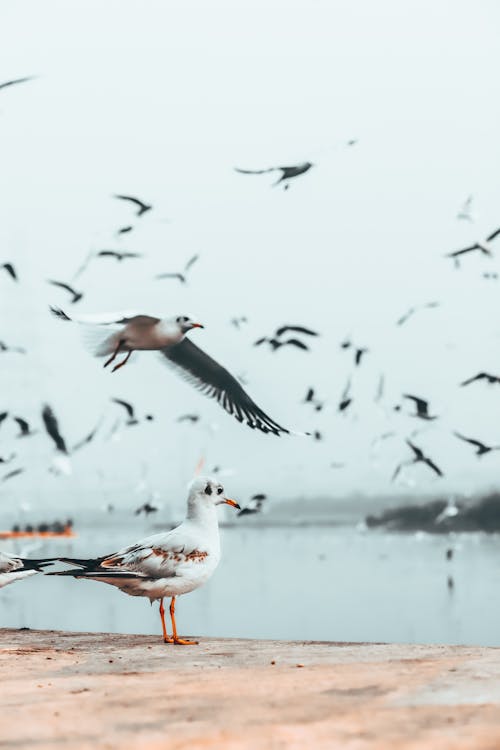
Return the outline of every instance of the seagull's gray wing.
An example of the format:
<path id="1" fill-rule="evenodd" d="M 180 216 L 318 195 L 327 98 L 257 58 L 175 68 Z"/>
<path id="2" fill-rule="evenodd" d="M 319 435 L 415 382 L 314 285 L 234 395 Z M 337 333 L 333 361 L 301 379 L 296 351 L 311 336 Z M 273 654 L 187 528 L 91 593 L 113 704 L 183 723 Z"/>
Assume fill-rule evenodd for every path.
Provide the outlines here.
<path id="1" fill-rule="evenodd" d="M 160 350 L 169 362 L 178 369 L 183 376 L 196 387 L 207 395 L 216 399 L 223 408 L 240 422 L 247 421 L 248 426 L 258 429 L 265 433 L 271 432 L 276 435 L 290 432 L 264 413 L 253 401 L 234 377 L 223 367 L 198 347 L 190 339 L 185 338 L 178 344 L 164 348 Z"/>

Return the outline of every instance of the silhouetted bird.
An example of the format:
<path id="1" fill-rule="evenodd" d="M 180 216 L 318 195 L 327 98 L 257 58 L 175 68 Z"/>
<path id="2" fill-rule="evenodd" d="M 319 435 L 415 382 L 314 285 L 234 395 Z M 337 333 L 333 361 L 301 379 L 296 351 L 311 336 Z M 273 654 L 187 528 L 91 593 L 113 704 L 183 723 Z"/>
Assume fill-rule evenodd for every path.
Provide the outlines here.
<path id="1" fill-rule="evenodd" d="M 435 463 L 431 459 L 424 455 L 423 451 L 411 442 L 410 440 L 406 439 L 406 442 L 414 454 L 414 459 L 399 464 L 393 474 L 391 481 L 394 481 L 404 466 L 411 465 L 418 463 L 424 463 L 435 472 L 438 476 L 442 477 L 443 473 Z"/>
<path id="2" fill-rule="evenodd" d="M 184 414 L 177 418 L 176 422 L 181 422 L 188 421 L 192 423 L 196 423 L 200 420 L 200 416 L 196 414 Z"/>
<path id="3" fill-rule="evenodd" d="M 500 450 L 500 446 L 489 446 L 485 444 L 480 441 L 474 439 L 468 438 L 457 432 L 452 433 L 458 438 L 463 441 L 473 445 L 476 449 L 475 455 L 480 456 L 484 455 L 492 451 Z"/>
<path id="4" fill-rule="evenodd" d="M 51 437 L 55 444 L 57 451 L 67 455 L 68 453 L 65 441 L 60 432 L 57 418 L 56 418 L 52 409 L 49 405 L 45 404 L 42 410 L 42 419 L 46 430 L 49 436 Z"/>
<path id="5" fill-rule="evenodd" d="M 26 82 L 27 82 L 34 79 L 36 77 L 32 76 L 26 76 L 28 77 L 23 77 L 6 81 L 2 83 L 0 83 L 0 90 L 8 87 Z"/>
<path id="6" fill-rule="evenodd" d="M 158 507 L 152 505 L 148 502 L 145 502 L 144 504 L 139 507 L 134 511 L 134 515 L 139 515 L 143 512 L 145 516 L 149 516 L 152 513 L 154 513 L 158 511 Z"/>
<path id="7" fill-rule="evenodd" d="M 6 418 L 7 418 L 9 413 L 6 411 L 0 413 L 0 426 Z"/>
<path id="8" fill-rule="evenodd" d="M 321 411 L 325 403 L 316 398 L 314 388 L 310 387 L 308 390 L 304 399 L 303 403 L 309 403 L 314 407 L 316 411 Z"/>
<path id="9" fill-rule="evenodd" d="M 241 317 L 236 317 L 231 319 L 231 324 L 238 329 L 240 329 L 241 325 L 248 322 L 248 319 L 244 316 L 239 316 Z"/>
<path id="10" fill-rule="evenodd" d="M 25 472 L 25 468 L 18 468 L 9 472 L 2 477 L 0 481 L 4 482 L 21 474 Z"/>
<path id="11" fill-rule="evenodd" d="M 187 284 L 187 274 L 190 269 L 198 259 L 200 255 L 193 255 L 189 260 L 184 268 L 183 272 L 171 273 L 167 273 L 157 274 L 154 278 L 159 279 L 174 278 L 179 280 L 183 284 Z"/>
<path id="12" fill-rule="evenodd" d="M 114 258 L 118 261 L 121 261 L 125 259 L 144 257 L 139 253 L 125 251 L 107 250 L 102 250 L 97 253 L 96 257 L 110 257 Z"/>
<path id="13" fill-rule="evenodd" d="M 283 182 L 306 173 L 313 165 L 311 162 L 305 162 L 301 164 L 290 166 L 273 167 L 260 170 L 247 170 L 239 168 L 235 168 L 235 171 L 244 174 L 262 174 L 280 170 L 282 173 L 278 180 L 272 185 L 275 186 Z M 287 189 L 288 185 L 283 186 Z"/>
<path id="14" fill-rule="evenodd" d="M 478 250 L 484 255 L 492 257 L 493 253 L 490 243 L 500 235 L 500 227 L 486 237 L 486 239 L 480 242 L 479 241 L 465 248 L 446 254 L 445 257 L 449 257 L 454 259 L 457 266 L 459 265 L 459 258 L 464 254 Z"/>
<path id="15" fill-rule="evenodd" d="M 238 512 L 237 516 L 252 515 L 261 512 L 264 501 L 267 499 L 267 495 L 263 493 L 259 493 L 254 495 L 253 495 L 248 504 Z"/>
<path id="16" fill-rule="evenodd" d="M 258 347 L 266 341 L 274 352 L 284 346 L 290 345 L 303 350 L 308 351 L 309 347 L 298 339 L 292 338 L 285 341 L 279 340 L 275 338 L 262 337 L 253 344 Z"/>
<path id="17" fill-rule="evenodd" d="M 354 400 L 350 397 L 351 379 L 349 378 L 343 391 L 341 395 L 340 401 L 338 405 L 338 412 L 344 412 L 349 406 L 352 402 Z"/>
<path id="18" fill-rule="evenodd" d="M 454 552 L 453 548 L 448 548 L 446 551 L 446 559 L 447 561 L 451 561 L 453 557 Z"/>
<path id="19" fill-rule="evenodd" d="M 405 398 L 414 402 L 416 408 L 416 412 L 413 416 L 417 417 L 424 420 L 431 421 L 437 419 L 437 415 L 430 415 L 428 409 L 429 405 L 427 401 L 423 399 L 410 394 L 402 394 L 404 399 Z"/>
<path id="20" fill-rule="evenodd" d="M 434 301 L 422 305 L 410 307 L 406 313 L 405 313 L 397 320 L 396 325 L 401 326 L 411 318 L 417 311 L 425 309 L 430 309 L 435 308 L 439 306 L 439 302 Z"/>
<path id="21" fill-rule="evenodd" d="M 18 438 L 31 436 L 35 434 L 35 431 L 32 431 L 30 426 L 28 422 L 23 418 L 14 416 L 13 419 L 18 425 L 20 429 L 20 431 L 17 436 Z"/>
<path id="22" fill-rule="evenodd" d="M 14 281 L 18 281 L 18 278 L 16 270 L 13 264 L 9 262 L 7 262 L 0 265 L 0 268 L 3 268 L 11 277 Z"/>
<path id="23" fill-rule="evenodd" d="M 139 217 L 148 211 L 152 209 L 153 205 L 147 204 L 135 197 L 131 196 L 124 195 L 120 195 L 116 194 L 114 197 L 121 200 L 128 201 L 138 207 L 136 214 Z"/>
<path id="24" fill-rule="evenodd" d="M 134 408 L 131 403 L 121 399 L 116 398 L 112 398 L 111 401 L 123 407 L 127 413 L 128 419 L 126 422 L 126 426 L 131 426 L 139 424 L 139 421 L 136 416 Z M 147 415 L 146 418 L 150 417 L 152 415 Z"/>
<path id="25" fill-rule="evenodd" d="M 276 330 L 275 336 L 280 337 L 285 333 L 290 332 L 298 333 L 311 336 L 318 336 L 319 333 L 303 326 L 297 325 L 284 325 Z"/>
<path id="26" fill-rule="evenodd" d="M 12 352 L 22 354 L 26 354 L 26 350 L 24 348 L 20 347 L 15 347 L 6 345 L 3 341 L 0 341 L 0 352 Z"/>
<path id="27" fill-rule="evenodd" d="M 312 433 L 313 438 L 317 441 L 321 441 L 323 438 L 323 436 L 321 432 L 317 430 Z"/>
<path id="28" fill-rule="evenodd" d="M 102 418 L 93 429 L 92 431 L 74 445 L 71 450 L 74 452 L 80 449 L 84 446 L 92 442 L 99 428 L 102 423 Z"/>
<path id="29" fill-rule="evenodd" d="M 123 227 L 122 227 L 117 230 L 117 234 L 119 235 L 126 234 L 130 232 L 134 229 L 133 225 L 127 225 Z"/>
<path id="30" fill-rule="evenodd" d="M 74 304 L 83 298 L 83 293 L 77 291 L 70 285 L 63 282 L 52 280 L 48 280 L 47 279 L 48 283 L 61 288 L 68 292 L 72 296 L 72 300 L 71 298 L 69 303 Z"/>
<path id="31" fill-rule="evenodd" d="M 481 380 L 486 380 L 488 384 L 500 384 L 500 377 L 485 372 L 481 372 L 476 375 L 460 383 L 461 386 L 466 386 L 476 381 Z"/>
<path id="32" fill-rule="evenodd" d="M 370 351 L 367 347 L 355 347 L 351 340 L 347 339 L 340 343 L 341 349 L 345 349 L 354 348 L 354 362 L 355 366 L 360 366 L 361 362 L 364 355 Z"/>

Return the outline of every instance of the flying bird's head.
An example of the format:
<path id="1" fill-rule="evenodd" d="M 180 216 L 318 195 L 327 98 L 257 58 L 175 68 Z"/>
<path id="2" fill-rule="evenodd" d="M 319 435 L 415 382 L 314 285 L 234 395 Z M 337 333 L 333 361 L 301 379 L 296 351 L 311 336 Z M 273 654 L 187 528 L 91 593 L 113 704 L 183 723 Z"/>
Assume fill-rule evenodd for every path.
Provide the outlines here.
<path id="1" fill-rule="evenodd" d="M 205 328 L 201 323 L 196 322 L 190 317 L 186 315 L 179 315 L 174 320 L 175 324 L 179 327 L 183 334 L 187 333 L 194 328 Z"/>
<path id="2" fill-rule="evenodd" d="M 226 504 L 240 510 L 239 504 L 225 495 L 224 488 L 220 482 L 213 477 L 204 477 L 197 477 L 190 485 L 188 499 L 188 516 L 198 515 L 207 509 L 212 509 L 221 504 Z"/>

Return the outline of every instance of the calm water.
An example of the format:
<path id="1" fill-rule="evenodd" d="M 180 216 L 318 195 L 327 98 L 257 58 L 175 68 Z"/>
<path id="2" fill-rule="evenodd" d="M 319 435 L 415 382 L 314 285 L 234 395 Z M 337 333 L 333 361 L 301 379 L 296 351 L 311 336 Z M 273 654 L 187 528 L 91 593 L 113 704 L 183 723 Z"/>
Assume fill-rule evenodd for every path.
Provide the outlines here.
<path id="1" fill-rule="evenodd" d="M 485 644 L 500 646 L 500 540 L 497 536 L 469 535 L 448 537 L 400 535 L 358 531 L 353 528 L 238 528 L 223 529 L 223 559 L 217 572 L 207 586 L 178 600 L 178 629 L 184 634 L 261 638 Z M 9 627 L 56 628 L 62 630 L 161 633 L 156 603 L 152 609 L 147 600 L 129 597 L 112 587 L 100 583 L 39 575 L 0 590 L 0 625 Z M 146 527 L 138 534 L 137 524 L 117 529 L 82 528 L 76 540 L 46 544 L 26 550 L 33 556 L 52 554 L 83 556 L 109 552 L 152 531 Z M 444 558 L 449 546 L 455 550 L 451 563 Z M 449 590 L 447 576 L 453 576 L 454 588 Z"/>

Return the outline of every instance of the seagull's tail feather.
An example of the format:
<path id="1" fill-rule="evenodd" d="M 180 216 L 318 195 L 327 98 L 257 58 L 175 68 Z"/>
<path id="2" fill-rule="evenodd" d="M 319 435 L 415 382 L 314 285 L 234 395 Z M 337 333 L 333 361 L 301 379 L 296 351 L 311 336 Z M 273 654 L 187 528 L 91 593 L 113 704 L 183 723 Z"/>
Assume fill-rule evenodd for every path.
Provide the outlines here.
<path id="1" fill-rule="evenodd" d="M 80 323 L 80 329 L 82 341 L 84 346 L 93 356 L 102 357 L 112 354 L 115 350 L 118 342 L 118 335 L 123 327 L 108 325 L 104 327 L 99 325 L 84 323 Z"/>

